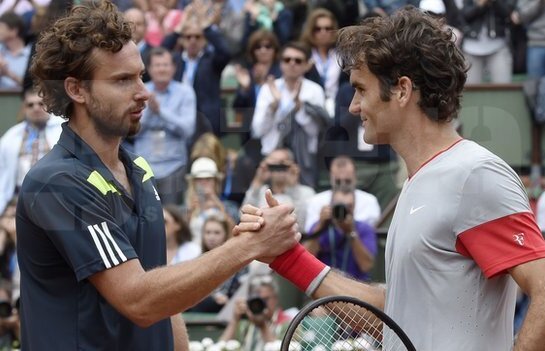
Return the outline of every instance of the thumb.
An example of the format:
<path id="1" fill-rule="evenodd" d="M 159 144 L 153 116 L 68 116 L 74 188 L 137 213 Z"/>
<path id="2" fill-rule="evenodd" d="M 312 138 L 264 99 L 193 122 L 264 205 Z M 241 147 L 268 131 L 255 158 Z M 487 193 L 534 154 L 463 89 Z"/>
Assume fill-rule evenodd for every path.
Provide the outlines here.
<path id="1" fill-rule="evenodd" d="M 270 189 L 267 189 L 265 195 L 266 200 L 269 207 L 274 207 L 279 205 L 279 203 L 277 199 L 273 197 L 272 192 Z"/>

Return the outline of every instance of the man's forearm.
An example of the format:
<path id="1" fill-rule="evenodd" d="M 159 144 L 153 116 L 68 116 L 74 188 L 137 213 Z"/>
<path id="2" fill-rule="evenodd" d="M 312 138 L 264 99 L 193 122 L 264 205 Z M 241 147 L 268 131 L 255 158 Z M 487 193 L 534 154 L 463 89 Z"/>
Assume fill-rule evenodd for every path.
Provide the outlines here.
<path id="1" fill-rule="evenodd" d="M 385 299 L 385 288 L 382 286 L 366 284 L 352 279 L 343 275 L 340 272 L 331 270 L 327 275 L 312 296 L 315 299 L 327 296 L 340 295 L 352 296 L 368 303 L 382 310 L 384 309 Z"/>
<path id="2" fill-rule="evenodd" d="M 515 344 L 514 351 L 534 351 L 543 350 L 543 348 L 545 337 L 545 320 L 543 317 L 543 312 L 545 309 L 545 293 L 531 298 L 529 307 L 521 329 L 519 333 Z"/>
<path id="3" fill-rule="evenodd" d="M 182 318 L 179 314 L 178 314 L 171 317 L 171 322 L 173 331 L 174 345 L 174 351 L 189 351 L 189 339 L 185 323 Z"/>

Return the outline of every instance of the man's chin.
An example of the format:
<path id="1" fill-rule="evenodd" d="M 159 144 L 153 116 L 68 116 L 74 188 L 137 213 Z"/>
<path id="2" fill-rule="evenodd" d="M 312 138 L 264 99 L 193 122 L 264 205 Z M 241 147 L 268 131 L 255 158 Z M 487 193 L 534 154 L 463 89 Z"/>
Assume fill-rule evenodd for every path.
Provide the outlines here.
<path id="1" fill-rule="evenodd" d="M 133 137 L 138 134 L 141 128 L 141 125 L 138 121 L 138 123 L 133 124 L 130 126 L 126 136 L 129 137 Z"/>

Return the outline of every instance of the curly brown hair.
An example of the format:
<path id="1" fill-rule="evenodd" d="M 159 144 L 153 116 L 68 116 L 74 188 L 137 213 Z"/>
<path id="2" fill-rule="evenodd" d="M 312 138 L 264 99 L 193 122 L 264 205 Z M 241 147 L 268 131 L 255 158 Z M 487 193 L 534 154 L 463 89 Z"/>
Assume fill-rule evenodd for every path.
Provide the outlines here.
<path id="1" fill-rule="evenodd" d="M 432 17 L 411 6 L 400 10 L 390 17 L 375 17 L 367 19 L 360 25 L 347 27 L 340 30 L 337 45 L 339 62 L 344 71 L 366 67 L 378 78 L 381 90 L 380 94 L 382 101 L 389 101 L 391 92 L 400 77 L 405 76 L 412 80 L 414 88 L 420 90 L 419 106 L 430 119 L 446 123 L 457 117 L 461 102 L 461 96 L 466 79 L 467 65 L 463 55 L 455 44 L 452 30 L 446 28 L 443 21 Z"/>
<path id="2" fill-rule="evenodd" d="M 94 56 L 94 48 L 114 53 L 119 52 L 131 38 L 131 26 L 125 21 L 123 16 L 111 2 L 106 0 L 97 0 L 74 6 L 68 15 L 58 20 L 45 32 L 41 35 L 36 45 L 36 53 L 30 70 L 47 107 L 48 112 L 67 118 L 71 117 L 73 110 L 73 102 L 65 91 L 64 82 L 66 78 L 73 77 L 81 81 L 90 82 L 95 69 Z"/>

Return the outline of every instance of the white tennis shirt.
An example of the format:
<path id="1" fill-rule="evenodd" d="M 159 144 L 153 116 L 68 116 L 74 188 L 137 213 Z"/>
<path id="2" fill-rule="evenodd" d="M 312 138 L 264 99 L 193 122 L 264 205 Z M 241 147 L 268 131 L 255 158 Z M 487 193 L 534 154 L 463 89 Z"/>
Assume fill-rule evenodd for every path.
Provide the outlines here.
<path id="1" fill-rule="evenodd" d="M 472 141 L 461 140 L 434 157 L 424 165 L 404 184 L 388 234 L 386 249 L 386 272 L 387 290 L 385 311 L 404 329 L 419 351 L 506 351 L 511 349 L 513 342 L 513 322 L 516 294 L 516 284 L 507 272 L 509 268 L 545 256 L 545 243 L 530 209 L 525 189 L 518 176 L 503 160 Z"/>

